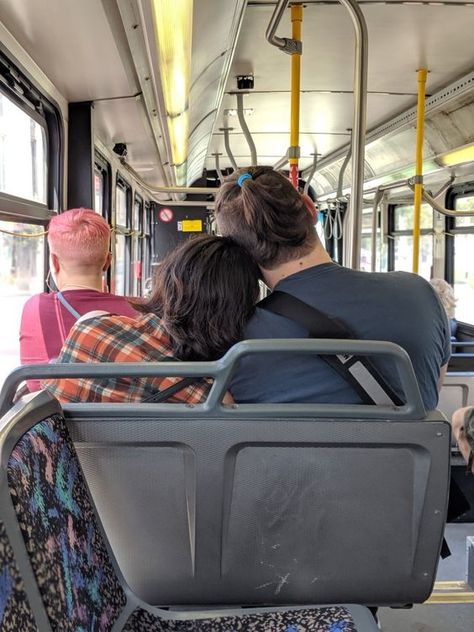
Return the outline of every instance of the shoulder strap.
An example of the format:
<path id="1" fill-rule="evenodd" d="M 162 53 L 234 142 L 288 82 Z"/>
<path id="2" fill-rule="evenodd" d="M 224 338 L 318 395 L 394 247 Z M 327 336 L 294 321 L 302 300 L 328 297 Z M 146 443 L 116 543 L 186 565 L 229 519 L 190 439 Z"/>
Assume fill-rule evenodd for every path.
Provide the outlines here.
<path id="1" fill-rule="evenodd" d="M 354 335 L 342 322 L 335 318 L 331 318 L 316 308 L 292 295 L 282 291 L 277 290 L 258 303 L 257 306 L 293 320 L 304 327 L 308 332 L 311 338 L 353 339 Z"/>
<path id="2" fill-rule="evenodd" d="M 61 303 L 67 310 L 72 315 L 77 319 L 80 318 L 80 314 L 71 305 L 60 291 L 59 290 L 56 294 L 56 295 L 58 299 Z"/>
<path id="3" fill-rule="evenodd" d="M 402 401 L 369 359 L 357 356 L 349 355 L 327 356 L 319 356 L 336 371 L 354 389 L 365 404 L 390 405 L 402 405 Z M 322 312 L 290 294 L 280 291 L 275 291 L 257 304 L 260 307 L 301 324 L 308 332 L 310 338 L 317 338 L 354 339 L 355 335 L 343 322 L 335 318 L 331 318 Z"/>
<path id="4" fill-rule="evenodd" d="M 202 381 L 202 378 L 187 377 L 182 379 L 178 382 L 163 390 L 157 392 L 143 400 L 144 403 L 160 403 L 164 402 L 168 399 L 175 394 L 179 392 L 188 386 L 194 383 Z"/>

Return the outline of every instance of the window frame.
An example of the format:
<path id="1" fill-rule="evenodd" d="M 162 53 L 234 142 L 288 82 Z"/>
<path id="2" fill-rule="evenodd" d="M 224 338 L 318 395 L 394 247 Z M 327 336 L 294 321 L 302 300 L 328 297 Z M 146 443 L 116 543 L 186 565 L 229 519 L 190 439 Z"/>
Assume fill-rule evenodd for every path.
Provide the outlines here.
<path id="1" fill-rule="evenodd" d="M 94 155 L 94 173 L 99 172 L 102 177 L 102 216 L 110 225 L 111 221 L 111 198 L 112 186 L 111 188 L 112 174 L 111 166 L 108 161 L 99 151 L 95 150 Z M 97 209 L 93 208 L 96 212 Z"/>
<path id="2" fill-rule="evenodd" d="M 31 78 L 19 69 L 1 49 L 0 52 L 0 92 L 42 127 L 45 133 L 45 150 L 47 172 L 46 185 L 46 203 L 40 203 L 0 191 L 0 218 L 4 221 L 24 221 L 31 223 L 45 225 L 54 214 L 48 209 L 62 210 L 64 150 L 64 134 L 63 121 L 58 106 L 44 95 L 34 84 Z"/>
<path id="3" fill-rule="evenodd" d="M 404 202 L 399 202 L 395 204 L 389 204 L 388 209 L 388 230 L 387 234 L 388 238 L 387 269 L 389 271 L 395 271 L 395 241 L 397 237 L 413 236 L 413 230 L 395 230 L 396 216 L 396 209 L 399 207 L 410 206 L 411 204 Z M 434 227 L 435 223 L 434 212 L 432 208 L 433 223 L 431 228 L 426 228 L 420 229 L 420 236 L 431 235 L 433 239 L 433 248 L 434 246 L 435 231 Z"/>
<path id="4" fill-rule="evenodd" d="M 115 203 L 113 229 L 116 235 L 121 234 L 125 235 L 124 271 L 125 275 L 124 284 L 124 295 L 128 295 L 130 291 L 131 271 L 131 235 L 132 209 L 132 186 L 118 171 L 115 180 Z M 126 192 L 126 226 L 116 224 L 117 208 L 117 191 L 119 188 Z M 115 281 L 117 244 L 115 238 L 114 243 L 114 287 Z"/>
<path id="5" fill-rule="evenodd" d="M 136 258 L 135 260 L 131 259 L 131 269 L 132 277 L 131 281 L 132 289 L 132 294 L 140 297 L 143 279 L 143 246 L 142 242 L 144 233 L 143 234 L 143 229 L 144 198 L 135 191 L 134 197 L 132 215 L 132 238 L 131 255 L 135 254 Z M 136 264 L 139 263 L 141 267 L 140 278 L 137 278 Z M 134 226 L 135 212 L 137 212 L 137 227 Z M 136 252 L 134 252 L 134 245 L 135 243 Z M 138 209 L 134 208 L 138 205 Z"/>
<path id="6" fill-rule="evenodd" d="M 142 282 L 149 278 L 151 275 L 151 267 L 152 255 L 151 251 L 152 235 L 152 205 L 150 201 L 145 200 L 143 208 L 142 230 L 143 240 L 142 257 L 143 255 L 142 268 Z"/>
<path id="7" fill-rule="evenodd" d="M 455 271 L 455 251 L 454 253 L 455 236 L 459 234 L 474 234 L 474 226 L 456 227 L 456 218 L 451 216 L 445 216 L 445 279 L 449 284 L 454 285 Z M 463 184 L 454 186 L 449 189 L 446 196 L 446 208 L 450 210 L 455 210 L 456 199 L 463 197 L 474 197 L 474 182 L 470 182 Z"/>

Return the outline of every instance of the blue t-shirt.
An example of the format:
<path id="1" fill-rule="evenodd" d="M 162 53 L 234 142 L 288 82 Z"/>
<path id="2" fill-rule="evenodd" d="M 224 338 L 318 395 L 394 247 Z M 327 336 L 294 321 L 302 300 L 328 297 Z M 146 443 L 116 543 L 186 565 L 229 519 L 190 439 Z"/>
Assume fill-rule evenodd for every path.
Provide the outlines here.
<path id="1" fill-rule="evenodd" d="M 300 271 L 280 281 L 275 288 L 293 295 L 332 317 L 343 321 L 357 338 L 388 341 L 398 344 L 408 352 L 412 362 L 426 410 L 436 409 L 438 398 L 437 385 L 441 366 L 447 363 L 450 355 L 450 329 L 445 311 L 431 285 L 418 275 L 403 272 L 373 273 L 352 270 L 331 262 Z M 362 402 L 351 386 L 319 357 L 273 353 L 269 355 L 251 356 L 242 360 L 231 383 L 230 391 L 237 402 L 308 402 L 358 404 Z M 246 330 L 246 339 L 299 338 L 308 336 L 307 330 L 295 322 L 258 307 Z M 378 369 L 401 397 L 402 392 L 395 367 L 390 360 L 373 359 Z"/>

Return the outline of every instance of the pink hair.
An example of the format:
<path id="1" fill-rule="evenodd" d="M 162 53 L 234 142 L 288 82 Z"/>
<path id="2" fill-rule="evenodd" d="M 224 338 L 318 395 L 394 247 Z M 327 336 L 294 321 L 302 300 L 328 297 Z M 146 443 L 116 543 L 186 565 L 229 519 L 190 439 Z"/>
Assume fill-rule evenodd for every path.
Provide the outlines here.
<path id="1" fill-rule="evenodd" d="M 54 217 L 50 221 L 48 231 L 48 241 L 51 253 L 56 255 L 62 261 L 67 261 L 82 266 L 103 266 L 109 248 L 111 231 L 108 224 L 101 216 L 89 209 L 80 208 L 66 211 Z"/>

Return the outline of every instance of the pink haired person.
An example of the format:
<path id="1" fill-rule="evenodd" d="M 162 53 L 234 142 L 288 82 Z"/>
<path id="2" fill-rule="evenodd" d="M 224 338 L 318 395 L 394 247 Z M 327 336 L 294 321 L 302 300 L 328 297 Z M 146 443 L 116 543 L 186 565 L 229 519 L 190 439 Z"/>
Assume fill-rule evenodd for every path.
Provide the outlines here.
<path id="1" fill-rule="evenodd" d="M 22 364 L 49 363 L 57 358 L 63 343 L 73 325 L 79 317 L 91 311 L 99 310 L 132 317 L 137 315 L 125 297 L 102 292 L 103 273 L 109 268 L 111 260 L 110 247 L 111 230 L 106 221 L 94 211 L 82 208 L 67 211 L 52 218 L 48 228 L 48 241 L 50 253 L 50 272 L 59 291 L 34 295 L 26 303 L 23 309 L 20 328 L 20 355 Z M 30 390 L 40 390 L 39 381 L 31 381 L 27 383 Z"/>

